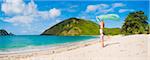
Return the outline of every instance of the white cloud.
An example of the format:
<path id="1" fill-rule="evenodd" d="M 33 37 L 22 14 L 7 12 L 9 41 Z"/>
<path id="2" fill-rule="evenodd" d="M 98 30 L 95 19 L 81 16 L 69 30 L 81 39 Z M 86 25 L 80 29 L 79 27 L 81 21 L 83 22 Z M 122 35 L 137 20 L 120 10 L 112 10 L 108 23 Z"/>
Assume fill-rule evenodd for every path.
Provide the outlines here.
<path id="1" fill-rule="evenodd" d="M 22 15 L 29 15 L 37 12 L 37 5 L 33 2 L 35 1 L 31 0 L 32 1 L 27 4 L 25 4 L 23 0 L 4 0 L 4 1 L 1 6 L 2 7 L 1 10 L 7 15 L 13 15 L 11 14 L 15 15 L 19 15 L 17 14 Z"/>
<path id="2" fill-rule="evenodd" d="M 122 7 L 126 5 L 122 3 L 115 3 L 111 5 L 113 6 L 111 7 Z"/>
<path id="3" fill-rule="evenodd" d="M 35 1 L 31 0 L 31 2 L 29 2 L 26 6 L 24 11 L 23 14 L 26 15 L 36 14 L 38 12 L 37 7 L 37 5 L 33 2 Z"/>
<path id="4" fill-rule="evenodd" d="M 72 5 L 68 8 L 74 8 L 78 7 L 78 5 Z"/>
<path id="5" fill-rule="evenodd" d="M 126 5 L 122 3 L 113 3 L 111 7 L 112 8 L 100 10 L 101 12 L 106 13 L 110 12 L 114 12 L 115 8 L 120 7 L 122 7 Z"/>
<path id="6" fill-rule="evenodd" d="M 52 17 L 52 19 L 57 17 L 61 15 L 61 10 L 54 8 L 53 8 L 48 11 L 38 11 L 36 15 L 38 17 L 40 17 L 44 19 L 44 20 L 51 19 Z"/>
<path id="7" fill-rule="evenodd" d="M 28 31 L 24 30 L 20 31 L 23 33 L 28 33 Z"/>
<path id="8" fill-rule="evenodd" d="M 112 5 L 102 4 L 92 5 L 88 5 L 86 9 L 86 12 L 95 12 L 96 14 L 103 13 L 114 12 L 115 8 L 120 7 L 127 6 L 125 4 L 121 3 L 113 3 Z"/>
<path id="9" fill-rule="evenodd" d="M 44 18 L 43 19 L 45 20 L 51 18 L 49 16 L 49 14 L 50 16 L 49 11 L 40 11 L 37 13 L 38 17 Z"/>
<path id="10" fill-rule="evenodd" d="M 88 5 L 86 11 L 86 12 L 90 12 L 98 10 L 104 9 L 109 7 L 109 5 L 105 4 L 99 4 L 95 5 Z"/>
<path id="11" fill-rule="evenodd" d="M 121 9 L 120 8 L 119 13 L 127 12 L 127 11 L 131 12 L 135 10 L 133 9 Z"/>
<path id="12" fill-rule="evenodd" d="M 114 9 L 118 7 L 122 7 L 126 5 L 122 3 L 115 3 L 111 5 L 113 6 L 112 7 L 108 9 L 104 10 L 101 11 L 105 13 L 111 12 L 114 12 Z"/>
<path id="13" fill-rule="evenodd" d="M 86 11 L 88 12 L 92 11 L 96 11 L 98 8 L 98 6 L 96 5 L 88 5 Z"/>
<path id="14" fill-rule="evenodd" d="M 110 8 L 108 9 L 104 9 L 98 10 L 100 11 L 95 14 L 104 13 L 113 12 L 114 10 L 114 8 Z"/>
<path id="15" fill-rule="evenodd" d="M 54 8 L 49 11 L 51 19 L 52 18 L 59 16 L 61 13 L 62 12 L 58 9 Z"/>
<path id="16" fill-rule="evenodd" d="M 2 3 L 1 8 L 2 11 L 7 14 L 19 14 L 23 12 L 25 7 L 25 5 L 23 1 L 21 0 L 4 0 L 4 3 Z"/>
<path id="17" fill-rule="evenodd" d="M 4 19 L 5 22 L 15 23 L 15 24 L 19 23 L 23 24 L 21 23 L 26 24 L 28 24 L 32 22 L 33 18 L 30 16 L 14 16 L 16 17 L 8 18 Z"/>
<path id="18" fill-rule="evenodd" d="M 45 19 L 50 20 L 52 18 L 54 18 L 58 16 L 60 16 L 61 12 L 59 9 L 54 8 L 50 9 L 47 11 L 40 11 L 37 9 L 37 5 L 35 4 L 33 0 L 27 4 L 25 4 L 23 0 L 4 0 L 4 1 L 1 6 L 2 7 L 1 10 L 3 12 L 8 16 L 12 16 L 9 18 L 4 18 L 3 21 L 12 23 L 16 25 L 21 23 L 22 24 L 27 24 L 31 23 L 35 20 L 47 20 Z M 38 19 L 39 18 L 41 19 Z"/>
<path id="19" fill-rule="evenodd" d="M 69 5 L 68 8 L 61 8 L 62 11 L 67 12 L 76 12 L 77 10 L 78 5 Z"/>

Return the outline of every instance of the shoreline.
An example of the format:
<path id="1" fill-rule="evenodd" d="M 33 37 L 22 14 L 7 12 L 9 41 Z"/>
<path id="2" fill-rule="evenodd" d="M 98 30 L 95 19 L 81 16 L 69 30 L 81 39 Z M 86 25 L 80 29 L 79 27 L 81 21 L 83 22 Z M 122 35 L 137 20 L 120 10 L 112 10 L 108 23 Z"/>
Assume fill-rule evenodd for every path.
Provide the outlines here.
<path id="1" fill-rule="evenodd" d="M 31 45 L 24 47 L 14 48 L 6 49 L 2 50 L 4 49 L 0 50 L 0 55 L 5 54 L 7 54 L 8 52 L 8 54 L 12 52 L 12 53 L 15 52 L 13 53 L 17 52 L 15 53 L 23 52 L 28 52 L 32 51 L 30 52 L 35 51 L 46 50 L 54 48 L 59 48 L 67 46 L 81 42 L 84 42 L 97 39 L 99 37 L 95 36 L 92 36 L 93 38 L 86 39 L 77 41 L 69 42 L 61 43 L 51 44 L 47 45 L 35 46 Z M 18 51 L 19 51 L 20 52 L 18 52 Z"/>
<path id="2" fill-rule="evenodd" d="M 93 38 L 95 39 L 90 39 L 82 41 L 73 42 L 63 43 L 65 44 L 60 44 L 52 46 L 44 46 L 38 47 L 34 46 L 35 48 L 35 50 L 31 48 L 29 50 L 17 51 L 17 49 L 16 49 L 13 51 L 8 51 L 10 52 L 4 51 L 6 52 L 1 51 L 0 54 L 0 60 L 3 59 L 5 60 L 5 58 L 11 58 L 18 57 L 16 58 L 20 57 L 18 58 L 24 58 L 22 57 L 29 56 L 27 57 L 32 56 L 37 55 L 35 56 L 40 55 L 42 54 L 40 53 L 44 53 L 41 55 L 50 54 L 48 55 L 59 53 L 66 51 L 68 51 L 79 48 L 87 46 L 90 44 L 96 43 L 98 38 Z M 45 53 L 48 52 L 50 53 Z"/>
<path id="3" fill-rule="evenodd" d="M 75 46 L 79 44 L 89 42 L 95 40 L 99 39 L 98 38 L 97 36 L 96 38 L 92 38 L 81 41 L 71 42 L 64 43 L 58 44 L 49 45 L 37 46 L 29 46 L 21 48 L 15 48 L 4 50 L 6 51 L 0 50 L 0 55 L 2 55 L 5 54 L 3 55 L 9 54 L 13 54 L 18 53 L 16 54 L 21 53 L 28 52 L 37 51 L 41 51 L 46 50 L 59 48 L 71 46 Z"/>
<path id="4" fill-rule="evenodd" d="M 96 48 L 92 48 L 94 47 L 93 45 L 101 45 L 99 43 L 99 42 L 98 38 L 93 39 L 95 40 L 88 40 L 72 43 L 70 45 L 70 43 L 67 45 L 64 44 L 63 46 L 60 46 L 56 48 L 57 47 L 53 48 L 48 49 L 50 48 L 48 48 L 37 51 L 21 52 L 21 53 L 5 54 L 0 54 L 0 60 L 11 60 L 9 59 L 15 60 L 19 60 L 23 59 L 26 60 L 26 58 L 40 58 L 37 56 L 50 56 L 55 55 L 53 56 L 57 55 L 62 55 L 63 53 L 66 54 L 67 52 L 71 52 L 75 50 L 79 50 L 81 51 L 80 49 L 84 50 L 84 49 L 89 47 L 94 49 Z M 123 35 L 110 36 L 108 39 L 108 36 L 105 36 L 105 38 L 106 42 L 105 40 L 106 45 L 105 46 L 107 47 L 101 48 L 100 47 L 100 46 L 99 47 L 99 49 L 107 49 L 112 48 L 113 46 L 111 47 L 111 45 L 117 45 L 123 43 L 123 44 L 127 44 L 126 41 L 126 39 L 128 39 L 127 42 L 130 38 L 131 39 L 134 41 L 134 39 L 135 39 L 144 38 L 144 40 L 146 40 L 150 39 L 145 37 L 150 37 L 150 35 L 147 35 L 143 34 L 141 35 L 135 35 L 121 36 Z M 110 44 L 109 45 L 110 42 L 108 41 L 114 42 L 116 43 Z M 136 38 L 133 39 L 133 38 L 132 37 L 138 37 Z M 132 40 L 131 40 L 131 44 L 132 42 L 133 44 Z M 135 45 L 136 43 L 136 39 L 135 41 Z M 33 59 L 29 59 L 27 60 L 31 60 Z M 73 55 L 73 54 L 74 53 L 70 54 Z M 95 60 L 97 59 L 92 59 Z M 93 46 L 93 47 L 90 47 L 92 46 Z M 55 56 L 57 57 L 59 56 Z M 49 60 L 51 60 L 50 58 Z M 149 48 L 149 45 L 148 46 Z"/>

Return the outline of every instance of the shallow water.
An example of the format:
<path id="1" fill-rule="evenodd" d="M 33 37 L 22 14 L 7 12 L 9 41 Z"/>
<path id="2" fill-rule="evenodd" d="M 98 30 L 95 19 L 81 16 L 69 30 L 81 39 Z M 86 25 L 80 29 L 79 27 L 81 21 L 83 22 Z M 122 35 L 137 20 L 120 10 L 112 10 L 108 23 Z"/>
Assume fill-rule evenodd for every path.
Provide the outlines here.
<path id="1" fill-rule="evenodd" d="M 46 36 L 42 35 L 44 36 L 38 35 L 17 35 L 13 36 L 0 36 L 0 50 L 3 51 L 10 49 L 18 48 L 22 48 L 32 46 L 36 47 L 34 46 L 45 46 L 49 45 L 62 44 L 66 43 L 75 42 L 86 40 L 92 39 L 93 38 L 97 38 L 93 36 Z"/>

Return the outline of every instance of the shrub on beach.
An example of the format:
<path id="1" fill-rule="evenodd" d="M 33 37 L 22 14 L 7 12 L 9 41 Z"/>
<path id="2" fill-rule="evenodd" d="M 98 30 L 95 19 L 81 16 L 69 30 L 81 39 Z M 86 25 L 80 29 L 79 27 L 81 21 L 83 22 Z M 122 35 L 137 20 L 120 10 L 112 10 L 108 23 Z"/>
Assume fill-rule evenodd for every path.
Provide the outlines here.
<path id="1" fill-rule="evenodd" d="M 126 17 L 125 22 L 122 27 L 121 30 L 122 33 L 127 35 L 130 34 L 143 34 L 144 33 L 145 34 L 149 32 L 149 30 L 148 21 L 147 23 L 148 19 L 146 15 L 145 16 L 143 11 L 138 11 L 136 12 L 128 13 L 130 14 Z"/>

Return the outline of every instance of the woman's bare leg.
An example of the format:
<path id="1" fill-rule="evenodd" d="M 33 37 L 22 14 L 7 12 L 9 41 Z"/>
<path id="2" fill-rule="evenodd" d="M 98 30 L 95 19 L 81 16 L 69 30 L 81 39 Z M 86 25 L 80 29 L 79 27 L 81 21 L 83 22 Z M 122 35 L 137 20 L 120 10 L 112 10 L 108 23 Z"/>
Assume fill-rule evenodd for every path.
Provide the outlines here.
<path id="1" fill-rule="evenodd" d="M 104 35 L 102 33 L 100 38 L 101 38 L 100 42 L 101 40 L 101 47 L 104 47 Z"/>

